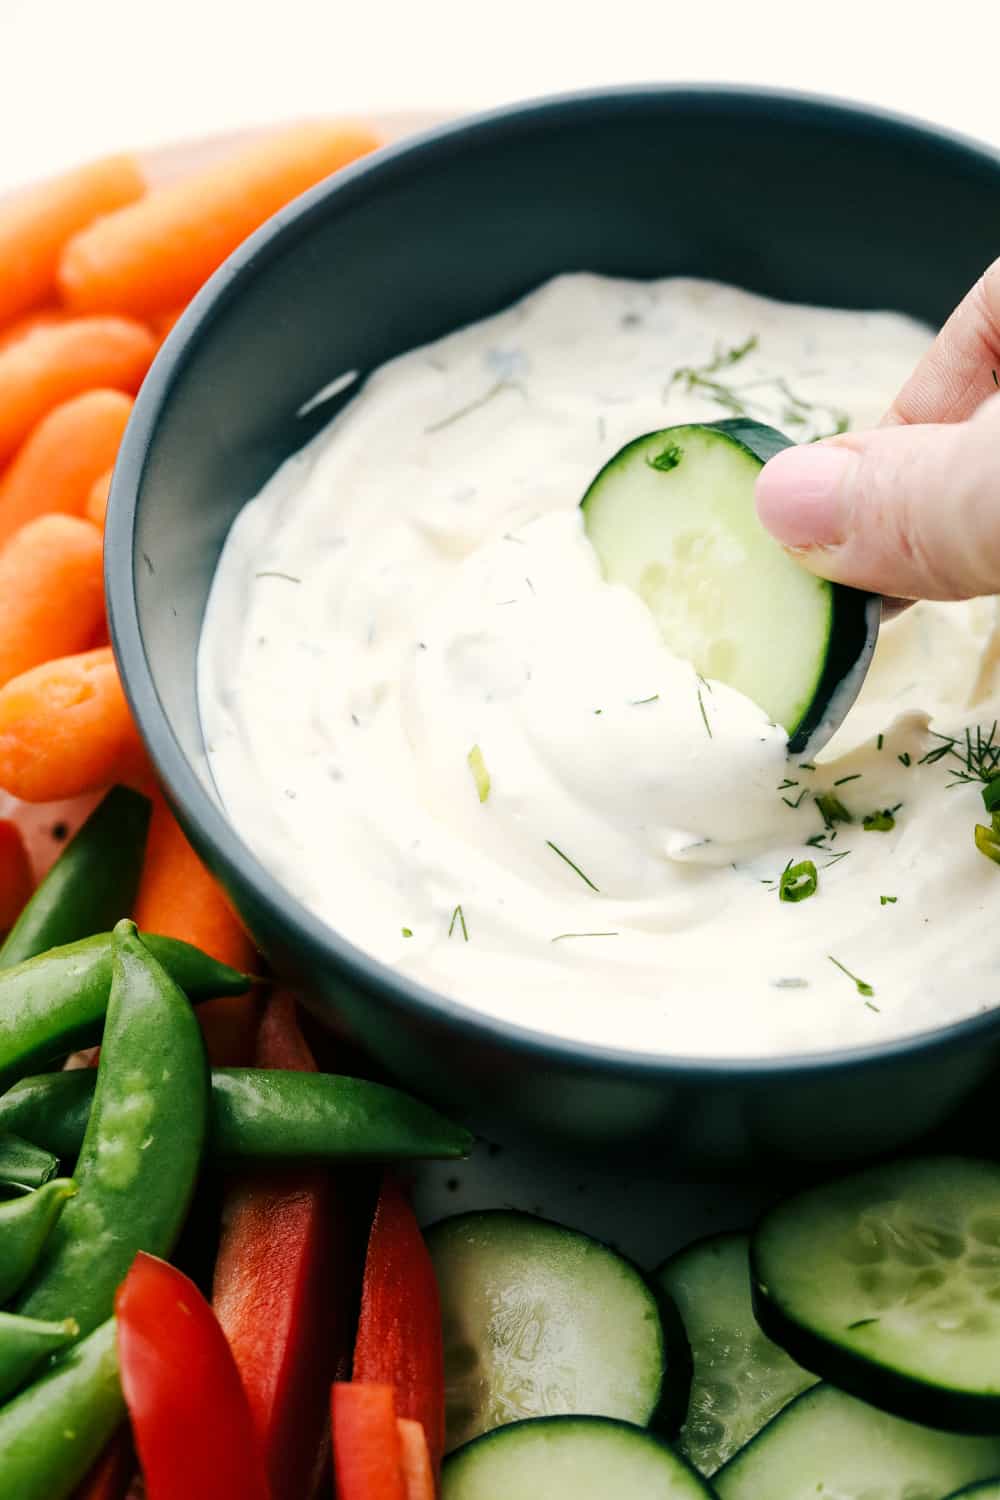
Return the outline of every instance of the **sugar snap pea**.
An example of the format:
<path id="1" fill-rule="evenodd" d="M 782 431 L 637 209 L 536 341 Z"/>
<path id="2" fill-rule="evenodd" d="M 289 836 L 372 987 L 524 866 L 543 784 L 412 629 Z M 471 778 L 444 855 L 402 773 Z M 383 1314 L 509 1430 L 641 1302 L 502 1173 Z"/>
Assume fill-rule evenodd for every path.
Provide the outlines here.
<path id="1" fill-rule="evenodd" d="M 27 1382 L 44 1361 L 68 1345 L 78 1336 L 79 1328 L 73 1319 L 56 1322 L 42 1321 L 0 1311 L 0 1403 Z"/>
<path id="2" fill-rule="evenodd" d="M 372 1160 L 461 1157 L 467 1154 L 473 1141 L 470 1133 L 408 1095 L 376 1083 L 335 1075 L 233 1068 L 212 1070 L 207 1151 L 213 1161 L 256 1159 L 278 1164 L 283 1160 Z M 92 1070 L 78 1070 L 26 1077 L 0 1097 L 0 1129 L 11 1129 L 68 1159 L 78 1154 L 86 1127 L 95 1085 Z"/>
<path id="3" fill-rule="evenodd" d="M 200 1028 L 185 995 L 139 939 L 134 923 L 123 919 L 113 931 L 113 974 L 94 1097 L 75 1173 L 79 1193 L 67 1205 L 15 1307 L 24 1316 L 52 1319 L 73 1315 L 85 1335 L 110 1315 L 116 1290 L 139 1249 L 161 1256 L 168 1254 L 183 1223 L 196 1180 L 205 1134 L 208 1093 L 208 1067 Z"/>
<path id="4" fill-rule="evenodd" d="M 10 1133 L 0 1133 L 0 1185 L 23 1190 L 36 1189 L 52 1179 L 58 1171 L 59 1163 L 55 1155 Z"/>
<path id="5" fill-rule="evenodd" d="M 112 934 L 103 933 L 49 951 L 0 974 L 0 1088 L 40 1066 L 99 1041 L 111 985 L 112 965 Z M 152 934 L 143 936 L 143 943 L 192 1001 L 243 993 L 252 981 L 185 942 Z"/>
<path id="6" fill-rule="evenodd" d="M 7 1500 L 64 1500 L 71 1495 L 120 1422 L 125 1410 L 119 1382 L 115 1320 L 111 1318 L 57 1359 L 49 1370 L 0 1408 L 0 1494 Z"/>
<path id="7" fill-rule="evenodd" d="M 151 811 L 150 799 L 121 785 L 110 790 L 51 867 L 24 908 L 0 948 L 0 969 L 8 969 L 52 948 L 107 930 L 131 911 L 139 879 Z"/>
<path id="8" fill-rule="evenodd" d="M 24 1283 L 38 1259 L 45 1243 L 66 1203 L 77 1191 L 75 1182 L 71 1179 L 56 1179 L 22 1197 L 0 1204 L 0 1304 L 6 1303 Z"/>

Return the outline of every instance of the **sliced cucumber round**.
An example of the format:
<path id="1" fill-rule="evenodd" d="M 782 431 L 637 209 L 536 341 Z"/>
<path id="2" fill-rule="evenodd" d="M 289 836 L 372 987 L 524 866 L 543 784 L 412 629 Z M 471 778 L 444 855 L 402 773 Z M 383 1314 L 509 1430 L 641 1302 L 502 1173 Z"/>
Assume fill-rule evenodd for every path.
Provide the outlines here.
<path id="1" fill-rule="evenodd" d="M 653 1278 L 674 1300 L 683 1323 L 692 1352 L 693 1374 L 689 1407 L 675 1445 L 703 1475 L 711 1476 L 795 1396 L 817 1382 L 815 1377 L 763 1334 L 753 1314 L 751 1301 L 748 1235 L 729 1232 L 701 1239 L 677 1253 L 660 1268 Z"/>
<path id="2" fill-rule="evenodd" d="M 711 1500 L 712 1490 L 666 1442 L 630 1424 L 601 1417 L 559 1416 L 514 1423 L 474 1440 L 446 1459 L 442 1473 L 442 1500 Z"/>
<path id="3" fill-rule="evenodd" d="M 1000 1438 L 969 1437 L 938 1431 L 893 1417 L 828 1385 L 817 1385 L 796 1398 L 712 1479 L 719 1500 L 941 1500 L 963 1485 L 995 1474 L 1000 1466 Z"/>
<path id="4" fill-rule="evenodd" d="M 451 1217 L 432 1226 L 426 1234 L 441 1293 L 445 1364 L 447 1449 L 452 1449 L 502 1425 L 523 1419 L 569 1413 L 608 1416 L 643 1426 L 662 1416 L 664 1409 L 683 1415 L 690 1383 L 690 1357 L 679 1322 L 664 1324 L 657 1297 L 637 1267 L 604 1245 L 576 1231 L 520 1212 L 490 1211 Z"/>
<path id="5" fill-rule="evenodd" d="M 676 426 L 640 436 L 621 449 L 596 476 L 582 500 L 585 528 L 608 580 L 629 587 L 647 603 L 670 650 L 693 663 L 702 676 L 728 684 L 754 701 L 788 733 L 790 752 L 815 751 L 830 737 L 858 693 L 876 643 L 880 611 L 879 598 L 819 579 L 797 563 L 757 520 L 753 486 L 763 463 L 791 442 L 775 429 L 740 417 L 712 423 Z"/>
<path id="6" fill-rule="evenodd" d="M 1000 1165 L 961 1157 L 932 1157 L 893 1162 L 796 1195 L 766 1214 L 752 1238 L 751 1261 L 755 1310 L 763 1329 L 806 1367 L 889 1412 L 961 1433 L 1000 1433 Z"/>

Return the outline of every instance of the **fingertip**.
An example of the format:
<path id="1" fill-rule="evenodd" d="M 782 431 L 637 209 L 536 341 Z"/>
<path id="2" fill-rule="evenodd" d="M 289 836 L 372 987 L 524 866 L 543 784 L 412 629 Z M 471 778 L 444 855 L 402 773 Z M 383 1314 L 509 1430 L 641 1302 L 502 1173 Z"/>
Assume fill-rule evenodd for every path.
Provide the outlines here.
<path id="1" fill-rule="evenodd" d="M 784 546 L 798 549 L 836 545 L 843 540 L 846 509 L 846 481 L 856 460 L 854 453 L 845 447 L 831 444 L 804 444 L 782 450 L 766 463 L 756 480 L 755 499 L 757 514 L 763 526 Z"/>

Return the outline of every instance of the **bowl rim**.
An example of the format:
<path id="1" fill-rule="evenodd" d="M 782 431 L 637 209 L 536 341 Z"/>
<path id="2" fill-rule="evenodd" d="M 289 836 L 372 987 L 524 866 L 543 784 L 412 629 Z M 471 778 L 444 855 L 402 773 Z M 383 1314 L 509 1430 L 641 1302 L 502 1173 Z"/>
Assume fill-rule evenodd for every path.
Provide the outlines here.
<path id="1" fill-rule="evenodd" d="M 429 1023 L 444 1025 L 469 1042 L 531 1055 L 555 1068 L 650 1080 L 794 1082 L 943 1053 L 1000 1033 L 1000 1005 L 940 1027 L 845 1048 L 751 1056 L 685 1054 L 589 1042 L 521 1025 L 419 984 L 358 947 L 303 904 L 271 874 L 206 789 L 182 747 L 160 699 L 145 650 L 136 599 L 136 508 L 158 419 L 199 340 L 257 271 L 309 232 L 314 221 L 350 207 L 431 159 L 447 159 L 486 139 L 503 139 L 540 127 L 615 118 L 652 109 L 701 115 L 721 112 L 809 121 L 831 130 L 894 137 L 900 144 L 954 157 L 1000 177 L 1000 151 L 973 138 L 879 106 L 803 91 L 723 83 L 674 84 L 653 82 L 544 95 L 449 119 L 366 156 L 300 196 L 253 233 L 206 282 L 166 339 L 138 395 L 114 469 L 105 532 L 105 581 L 111 642 L 128 703 L 169 798 L 199 842 L 217 852 L 221 866 L 234 868 L 255 902 L 288 936 L 289 945 L 329 958 L 352 984 Z"/>

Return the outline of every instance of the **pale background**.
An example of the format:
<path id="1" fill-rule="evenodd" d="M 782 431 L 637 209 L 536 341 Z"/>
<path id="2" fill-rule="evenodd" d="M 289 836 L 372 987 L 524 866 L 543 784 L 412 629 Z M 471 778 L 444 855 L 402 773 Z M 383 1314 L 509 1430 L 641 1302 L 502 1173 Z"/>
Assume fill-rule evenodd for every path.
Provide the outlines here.
<path id="1" fill-rule="evenodd" d="M 1000 9 L 995 0 L 794 0 L 418 0 L 0 0 L 0 190 L 88 155 L 312 113 L 475 108 L 529 95 L 602 83 L 648 80 L 723 80 L 800 87 L 883 104 L 1000 143 Z"/>

